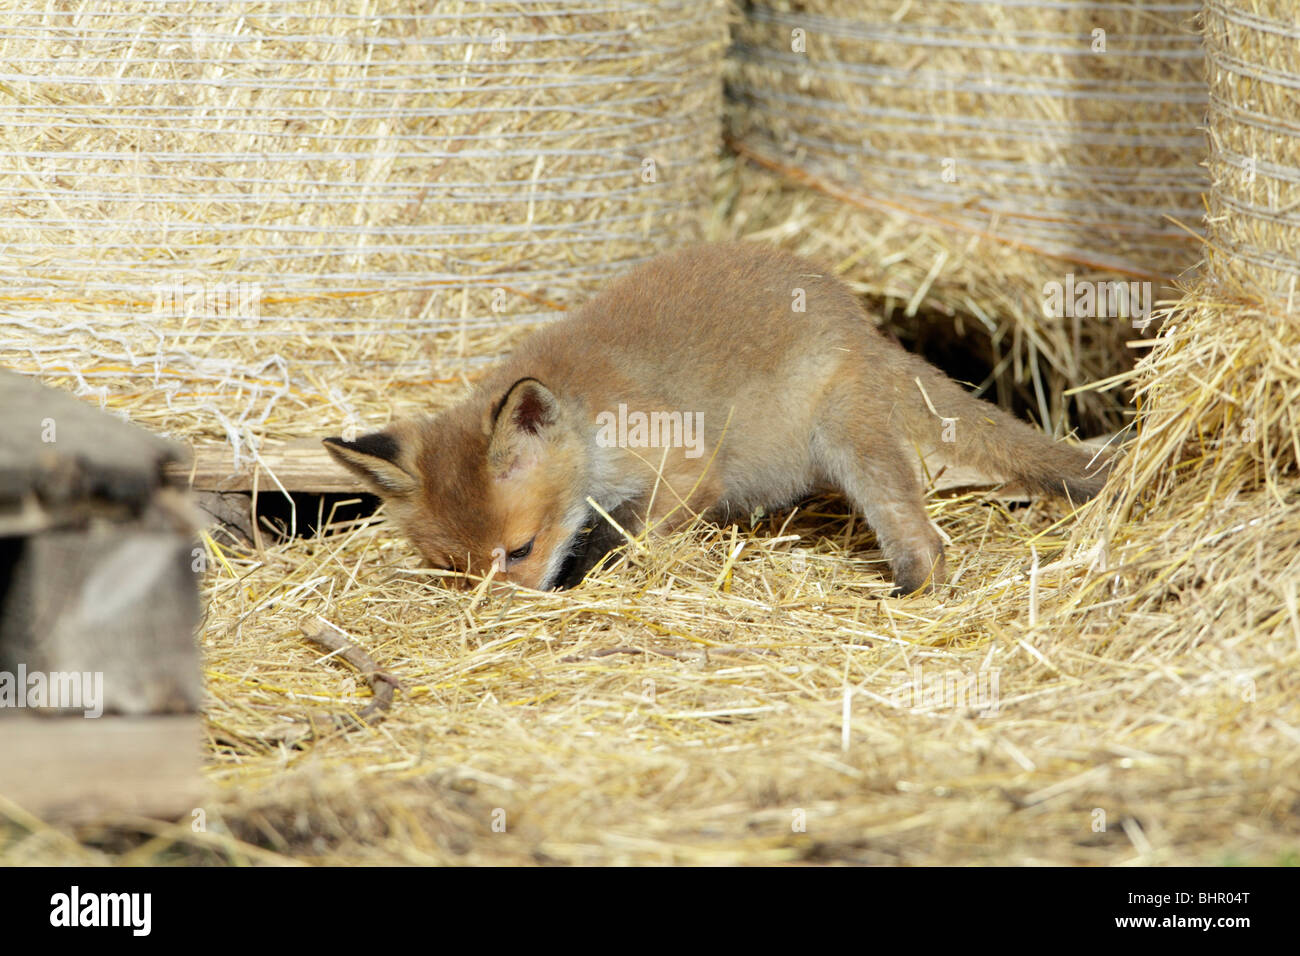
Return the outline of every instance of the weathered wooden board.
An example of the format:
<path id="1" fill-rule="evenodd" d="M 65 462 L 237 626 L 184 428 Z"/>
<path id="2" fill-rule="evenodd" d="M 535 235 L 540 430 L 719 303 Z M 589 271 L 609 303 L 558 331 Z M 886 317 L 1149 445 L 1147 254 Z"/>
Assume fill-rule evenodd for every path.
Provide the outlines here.
<path id="1" fill-rule="evenodd" d="M 166 474 L 173 479 L 190 483 L 195 490 L 230 492 L 250 492 L 256 487 L 260 493 L 277 493 L 282 486 L 285 491 L 319 494 L 332 493 L 359 493 L 368 491 L 353 474 L 336 463 L 316 438 L 305 438 L 291 442 L 266 447 L 259 452 L 260 463 L 251 463 L 236 471 L 232 470 L 230 448 L 225 445 L 194 448 L 191 464 L 174 463 L 166 467 Z"/>
<path id="2" fill-rule="evenodd" d="M 201 720 L 196 714 L 139 718 L 109 717 L 94 719 L 67 717 L 46 719 L 15 716 L 0 718 L 0 794 L 45 821 L 63 823 L 82 823 L 124 815 L 175 818 L 187 816 L 201 801 L 203 789 L 201 774 Z"/>
<path id="3" fill-rule="evenodd" d="M 166 466 L 165 473 L 175 480 L 190 483 L 195 490 L 229 492 L 250 492 L 255 488 L 261 493 L 276 493 L 282 486 L 285 491 L 316 494 L 337 493 L 343 494 L 372 493 L 354 474 L 338 464 L 323 447 L 319 438 L 309 437 L 262 448 L 257 463 L 249 463 L 236 472 L 231 467 L 230 448 L 223 444 L 192 448 L 189 464 L 174 463 Z M 934 490 L 941 493 L 994 488 L 999 484 L 973 468 L 958 466 L 941 470 L 931 484 Z M 1026 501 L 1031 496 L 1016 485 L 1004 484 L 991 496 L 1002 501 Z M 1093 449 L 1102 448 L 1108 439 L 1100 438 L 1082 443 Z"/>

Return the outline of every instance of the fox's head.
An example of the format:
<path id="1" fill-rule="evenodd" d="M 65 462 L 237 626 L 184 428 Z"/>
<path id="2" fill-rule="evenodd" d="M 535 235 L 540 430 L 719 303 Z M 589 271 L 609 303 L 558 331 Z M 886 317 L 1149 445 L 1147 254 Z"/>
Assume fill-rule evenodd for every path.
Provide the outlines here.
<path id="1" fill-rule="evenodd" d="M 323 442 L 334 458 L 361 477 L 385 502 L 387 510 L 432 567 L 480 577 L 496 566 L 496 577 L 541 591 L 575 585 L 605 552 L 595 553 L 591 532 L 596 516 L 586 503 L 591 440 L 579 410 L 569 407 L 537 380 L 524 377 L 497 396 L 480 396 L 428 420 L 400 422 L 352 441 L 329 437 Z"/>

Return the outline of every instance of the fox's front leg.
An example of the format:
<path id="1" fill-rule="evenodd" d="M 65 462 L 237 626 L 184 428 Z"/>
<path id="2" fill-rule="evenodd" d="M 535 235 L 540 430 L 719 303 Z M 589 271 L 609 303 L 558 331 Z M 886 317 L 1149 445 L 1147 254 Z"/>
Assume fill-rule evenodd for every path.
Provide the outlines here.
<path id="1" fill-rule="evenodd" d="M 684 467 L 681 460 L 672 463 L 673 469 L 655 467 L 641 459 L 647 473 L 636 490 L 623 489 L 624 498 L 616 504 L 610 502 L 609 488 L 597 484 L 597 493 L 591 497 L 599 504 L 603 497 L 604 506 L 592 509 L 589 522 L 576 542 L 562 586 L 574 586 L 608 554 L 645 534 L 660 536 L 670 534 L 688 524 L 695 516 L 712 508 L 720 497 L 721 482 L 708 481 L 708 473 L 697 468 Z M 607 473 L 628 469 L 625 464 L 611 466 L 608 462 L 602 470 Z"/>
<path id="2" fill-rule="evenodd" d="M 707 472 L 683 471 L 673 476 L 671 480 L 662 480 L 653 488 L 647 503 L 645 525 L 650 534 L 668 535 L 686 526 L 696 517 L 714 511 L 720 503 L 723 493 L 723 483 Z"/>
<path id="3" fill-rule="evenodd" d="M 613 522 L 600 520 L 608 531 L 595 532 L 615 546 L 625 542 L 627 536 L 635 538 L 644 532 L 658 536 L 671 534 L 685 526 L 698 515 L 706 514 L 716 508 L 723 495 L 723 482 L 710 473 L 706 464 L 698 464 L 692 459 L 680 459 L 659 463 L 642 461 L 647 473 L 641 482 L 639 489 L 608 512 Z"/>

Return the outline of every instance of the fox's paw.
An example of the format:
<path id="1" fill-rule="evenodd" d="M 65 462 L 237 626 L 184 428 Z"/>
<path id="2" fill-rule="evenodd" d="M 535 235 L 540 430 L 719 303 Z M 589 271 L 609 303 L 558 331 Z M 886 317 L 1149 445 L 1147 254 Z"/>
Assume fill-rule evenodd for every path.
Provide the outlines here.
<path id="1" fill-rule="evenodd" d="M 896 586 L 890 596 L 898 597 L 921 593 L 928 593 L 946 581 L 946 561 L 942 546 L 937 544 L 931 549 L 925 549 L 901 556 L 891 561 Z"/>

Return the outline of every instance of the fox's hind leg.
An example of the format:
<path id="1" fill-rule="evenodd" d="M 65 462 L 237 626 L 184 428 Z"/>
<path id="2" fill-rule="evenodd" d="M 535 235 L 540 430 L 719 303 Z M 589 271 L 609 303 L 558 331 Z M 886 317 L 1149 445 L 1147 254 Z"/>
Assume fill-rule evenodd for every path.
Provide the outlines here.
<path id="1" fill-rule="evenodd" d="M 849 498 L 871 526 L 893 571 L 898 593 L 908 594 L 943 583 L 947 576 L 942 541 L 925 511 L 923 491 L 912 459 L 916 457 L 897 438 L 884 434 L 865 435 L 865 426 L 838 421 L 823 424 L 814 434 L 814 452 L 827 480 Z"/>

